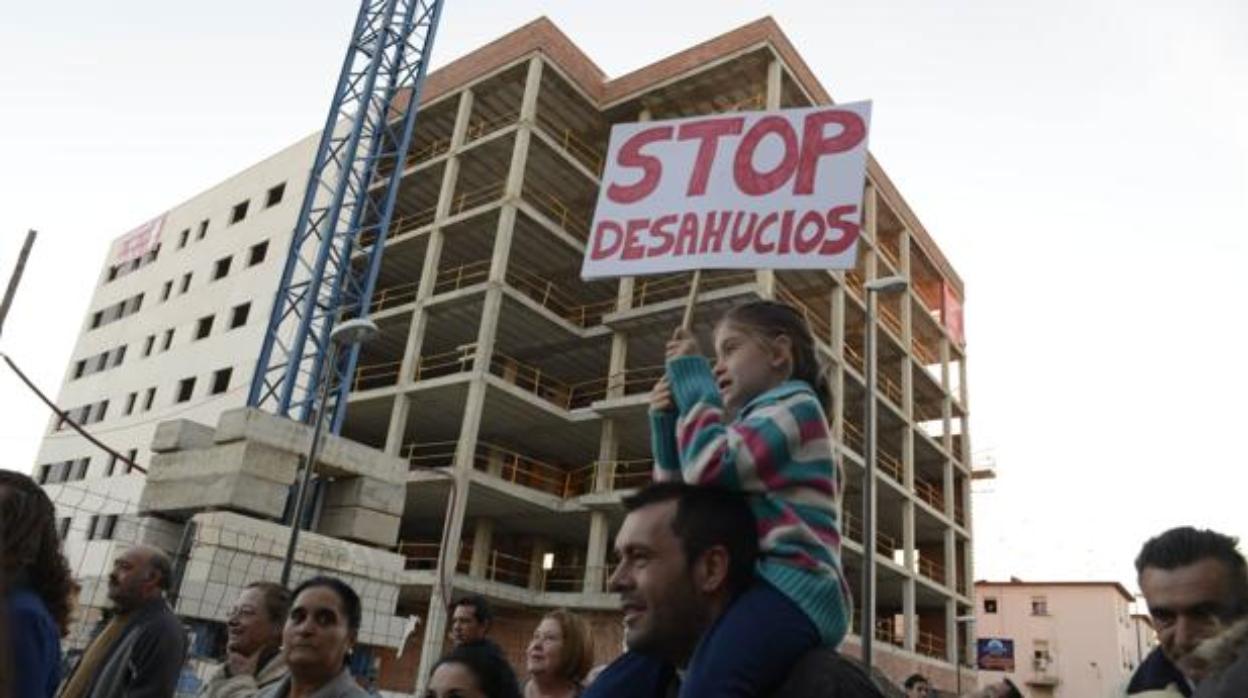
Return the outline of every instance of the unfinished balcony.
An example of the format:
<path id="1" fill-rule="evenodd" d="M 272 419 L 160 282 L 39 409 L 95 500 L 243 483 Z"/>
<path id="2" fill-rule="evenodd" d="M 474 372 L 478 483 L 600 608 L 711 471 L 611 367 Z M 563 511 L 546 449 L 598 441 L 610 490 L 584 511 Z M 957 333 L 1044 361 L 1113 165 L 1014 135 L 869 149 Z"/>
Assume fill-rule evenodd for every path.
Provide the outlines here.
<path id="1" fill-rule="evenodd" d="M 545 69 L 542 75 L 536 113 L 537 128 L 535 134 L 547 144 L 559 150 L 594 180 L 601 175 L 610 129 L 610 125 L 589 99 L 567 81 L 555 70 Z"/>

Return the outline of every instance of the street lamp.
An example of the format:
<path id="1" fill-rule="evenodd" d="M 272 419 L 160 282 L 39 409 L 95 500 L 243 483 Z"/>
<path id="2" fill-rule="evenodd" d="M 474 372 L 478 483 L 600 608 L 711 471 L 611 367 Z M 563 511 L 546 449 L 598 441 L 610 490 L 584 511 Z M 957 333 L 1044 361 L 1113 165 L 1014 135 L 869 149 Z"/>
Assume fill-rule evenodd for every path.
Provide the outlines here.
<path id="1" fill-rule="evenodd" d="M 287 588 L 292 569 L 294 556 L 303 519 L 306 497 L 320 445 L 325 408 L 331 383 L 334 376 L 338 350 L 340 346 L 348 348 L 369 341 L 381 333 L 376 324 L 367 318 L 355 318 L 338 324 L 331 332 L 329 349 L 326 359 L 326 372 L 321 383 L 319 397 L 314 418 L 314 428 L 309 451 L 305 459 L 292 516 L 290 535 L 279 584 Z"/>
<path id="2" fill-rule="evenodd" d="M 962 678 L 962 654 L 966 647 L 967 643 L 963 642 L 959 642 L 957 652 L 955 656 L 956 690 L 957 695 L 961 696 Z M 955 616 L 955 623 L 959 625 L 964 624 L 968 626 L 974 625 L 977 618 L 973 615 Z M 968 631 L 968 643 L 970 639 Z"/>
<path id="3" fill-rule="evenodd" d="M 907 280 L 899 276 L 890 276 L 872 280 L 864 284 L 866 295 L 865 368 L 866 372 L 866 401 L 864 412 L 865 471 L 862 504 L 864 562 L 862 574 L 862 660 L 868 676 L 872 671 L 876 592 L 875 585 L 876 522 L 875 489 L 876 467 L 876 400 L 875 393 L 877 376 L 876 335 L 875 311 L 878 294 L 895 294 L 905 291 L 908 286 Z"/>

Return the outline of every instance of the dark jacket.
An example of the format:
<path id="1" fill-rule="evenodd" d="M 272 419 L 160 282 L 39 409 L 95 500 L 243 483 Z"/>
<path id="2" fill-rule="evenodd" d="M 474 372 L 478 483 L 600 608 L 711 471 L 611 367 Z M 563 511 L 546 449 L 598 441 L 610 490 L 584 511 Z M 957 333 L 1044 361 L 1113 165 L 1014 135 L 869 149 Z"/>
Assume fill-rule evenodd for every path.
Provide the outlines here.
<path id="1" fill-rule="evenodd" d="M 136 609 L 102 665 L 87 694 L 91 698 L 170 698 L 174 695 L 187 652 L 187 635 L 181 623 L 162 597 Z"/>
<path id="2" fill-rule="evenodd" d="M 61 678 L 61 652 L 59 628 L 41 598 L 29 589 L 18 588 L 10 592 L 5 600 L 9 639 L 11 638 L 13 678 L 11 686 L 13 696 L 28 698 L 49 698 L 54 695 Z"/>
<path id="3" fill-rule="evenodd" d="M 1151 692 L 1162 694 L 1177 694 L 1189 698 L 1192 694 L 1191 687 L 1185 676 L 1169 660 L 1163 653 L 1159 646 L 1150 653 L 1136 670 L 1129 683 L 1126 692 L 1127 696 L 1145 695 Z"/>
<path id="4" fill-rule="evenodd" d="M 312 694 L 310 698 L 370 698 L 368 693 L 357 684 L 348 669 L 344 668 L 333 680 Z M 278 683 L 270 686 L 259 693 L 257 698 L 288 698 L 291 679 L 289 674 Z"/>

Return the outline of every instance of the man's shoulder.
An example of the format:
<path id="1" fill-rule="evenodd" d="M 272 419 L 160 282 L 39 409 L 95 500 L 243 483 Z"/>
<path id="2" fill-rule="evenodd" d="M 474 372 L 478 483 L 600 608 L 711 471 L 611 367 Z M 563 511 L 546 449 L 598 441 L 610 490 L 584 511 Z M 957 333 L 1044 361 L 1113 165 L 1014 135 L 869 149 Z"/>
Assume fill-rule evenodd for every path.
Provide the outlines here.
<path id="1" fill-rule="evenodd" d="M 603 669 L 582 695 L 582 698 L 613 698 L 619 696 L 625 696 L 643 698 L 661 698 L 667 695 L 678 680 L 676 670 L 670 663 L 635 652 L 625 652 Z"/>
<path id="2" fill-rule="evenodd" d="M 775 692 L 771 694 L 771 698 L 805 698 L 809 697 L 832 698 L 839 696 L 851 696 L 855 698 L 888 698 L 879 687 L 857 663 L 839 654 L 834 649 L 824 647 L 807 652 L 792 669 L 785 683 Z"/>

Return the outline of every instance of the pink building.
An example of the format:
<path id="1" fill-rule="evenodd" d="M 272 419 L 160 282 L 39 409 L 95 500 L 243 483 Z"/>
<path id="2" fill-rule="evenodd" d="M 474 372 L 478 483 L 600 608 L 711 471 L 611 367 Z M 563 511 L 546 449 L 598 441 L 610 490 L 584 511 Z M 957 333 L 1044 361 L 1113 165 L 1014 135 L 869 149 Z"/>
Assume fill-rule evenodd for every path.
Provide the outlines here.
<path id="1" fill-rule="evenodd" d="M 1128 679 L 1156 642 L 1149 617 L 1131 613 L 1132 595 L 1117 582 L 1027 582 L 1014 578 L 1007 582 L 975 582 L 977 608 L 975 617 L 980 685 L 985 685 L 1008 677 L 1031 698 L 1092 698 L 1113 695 Z"/>

